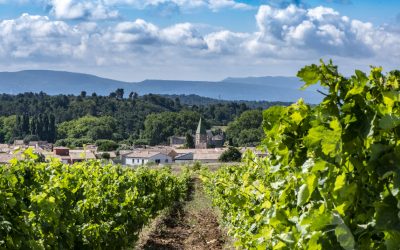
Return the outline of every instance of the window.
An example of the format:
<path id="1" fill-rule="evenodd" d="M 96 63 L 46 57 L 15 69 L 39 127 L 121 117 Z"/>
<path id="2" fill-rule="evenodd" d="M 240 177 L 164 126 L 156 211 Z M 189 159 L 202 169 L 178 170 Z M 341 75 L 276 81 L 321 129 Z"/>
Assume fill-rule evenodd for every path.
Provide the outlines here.
<path id="1" fill-rule="evenodd" d="M 168 163 L 168 159 L 165 159 L 165 163 Z"/>

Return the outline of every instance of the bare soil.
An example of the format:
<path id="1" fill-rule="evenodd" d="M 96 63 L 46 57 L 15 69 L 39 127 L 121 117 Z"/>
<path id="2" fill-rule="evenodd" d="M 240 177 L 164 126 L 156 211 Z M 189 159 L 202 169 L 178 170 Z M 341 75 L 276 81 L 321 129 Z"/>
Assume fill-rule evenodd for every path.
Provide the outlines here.
<path id="1" fill-rule="evenodd" d="M 227 238 L 221 229 L 218 222 L 218 218 L 211 206 L 210 201 L 203 192 L 201 184 L 198 179 L 194 179 L 188 194 L 188 198 L 186 202 L 178 204 L 169 211 L 155 220 L 142 234 L 138 243 L 135 249 L 164 249 L 168 250 L 179 249 L 197 250 L 204 249 L 227 249 Z"/>

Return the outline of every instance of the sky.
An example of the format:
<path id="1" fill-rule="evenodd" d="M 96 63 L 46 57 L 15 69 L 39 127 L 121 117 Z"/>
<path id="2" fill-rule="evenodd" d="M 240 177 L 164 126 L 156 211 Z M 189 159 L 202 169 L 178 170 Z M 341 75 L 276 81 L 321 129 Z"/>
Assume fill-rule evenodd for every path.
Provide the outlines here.
<path id="1" fill-rule="evenodd" d="M 323 60 L 332 60 L 344 74 L 351 74 L 355 69 L 368 70 L 370 65 L 383 66 L 385 72 L 400 68 L 400 1 L 395 0 L 206 0 L 16 0 L 0 0 L 0 71 L 15 71 L 31 69 L 48 69 L 87 73 L 124 81 L 140 81 L 146 79 L 205 80 L 221 80 L 228 77 L 265 76 L 295 76 L 300 67 Z"/>

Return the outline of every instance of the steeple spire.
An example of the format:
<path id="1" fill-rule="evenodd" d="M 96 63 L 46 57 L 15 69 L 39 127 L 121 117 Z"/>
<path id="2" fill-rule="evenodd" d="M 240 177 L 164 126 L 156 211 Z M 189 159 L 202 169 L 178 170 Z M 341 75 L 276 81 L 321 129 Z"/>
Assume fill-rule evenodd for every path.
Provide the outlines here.
<path id="1" fill-rule="evenodd" d="M 196 134 L 202 134 L 202 135 L 206 134 L 206 129 L 202 123 L 202 118 L 200 118 L 199 122 L 197 127 Z"/>

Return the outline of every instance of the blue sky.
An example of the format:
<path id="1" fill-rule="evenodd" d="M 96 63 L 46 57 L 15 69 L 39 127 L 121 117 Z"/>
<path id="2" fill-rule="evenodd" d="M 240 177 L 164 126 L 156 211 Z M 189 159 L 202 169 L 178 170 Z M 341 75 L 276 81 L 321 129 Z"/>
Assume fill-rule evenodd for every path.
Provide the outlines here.
<path id="1" fill-rule="evenodd" d="M 318 62 L 319 58 L 335 60 L 345 74 L 351 73 L 355 68 L 368 69 L 369 65 L 382 65 L 387 70 L 399 68 L 400 48 L 400 1 L 390 0 L 383 1 L 363 0 L 253 0 L 248 1 L 222 0 L 30 0 L 0 0 L 0 71 L 13 71 L 27 69 L 48 69 L 84 72 L 122 80 L 137 81 L 149 78 L 199 80 L 217 80 L 232 76 L 293 75 L 304 65 Z"/>

